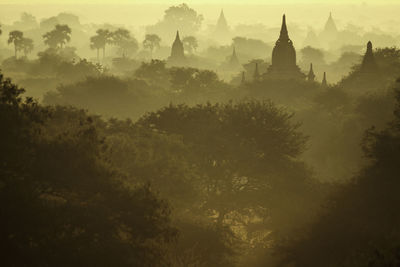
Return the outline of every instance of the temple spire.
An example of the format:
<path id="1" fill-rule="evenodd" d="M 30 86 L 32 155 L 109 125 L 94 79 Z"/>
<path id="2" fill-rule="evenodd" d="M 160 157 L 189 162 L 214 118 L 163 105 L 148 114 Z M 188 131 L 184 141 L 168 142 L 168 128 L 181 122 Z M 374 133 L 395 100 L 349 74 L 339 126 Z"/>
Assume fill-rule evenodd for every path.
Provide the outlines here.
<path id="1" fill-rule="evenodd" d="M 307 80 L 311 82 L 313 82 L 315 79 L 315 75 L 313 69 L 313 65 L 314 64 L 310 63 L 310 68 L 309 72 L 307 76 Z"/>
<path id="2" fill-rule="evenodd" d="M 323 87 L 327 87 L 328 84 L 327 83 L 326 72 L 324 72 L 323 76 L 322 85 Z"/>
<path id="3" fill-rule="evenodd" d="M 279 39 L 283 40 L 287 40 L 289 39 L 288 32 L 286 24 L 286 18 L 285 13 L 283 16 L 281 29 Z"/>
<path id="4" fill-rule="evenodd" d="M 179 30 L 177 30 L 175 41 L 175 42 L 178 41 L 180 42 Z"/>
<path id="5" fill-rule="evenodd" d="M 233 69 L 237 69 L 241 68 L 241 65 L 238 59 L 236 52 L 235 46 L 233 46 L 233 51 L 229 61 L 229 67 Z"/>
<path id="6" fill-rule="evenodd" d="M 362 61 L 361 68 L 361 72 L 370 73 L 376 72 L 378 68 L 374 57 L 373 50 L 372 42 L 370 40 L 367 44 L 367 49 Z"/>

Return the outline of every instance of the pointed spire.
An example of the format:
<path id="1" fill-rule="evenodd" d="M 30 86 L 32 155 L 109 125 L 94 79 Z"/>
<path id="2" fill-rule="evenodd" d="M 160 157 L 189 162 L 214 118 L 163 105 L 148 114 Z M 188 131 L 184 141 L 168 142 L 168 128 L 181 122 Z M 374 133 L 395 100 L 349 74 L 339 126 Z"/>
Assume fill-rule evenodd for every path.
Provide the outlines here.
<path id="1" fill-rule="evenodd" d="M 170 59 L 173 60 L 182 60 L 184 57 L 184 49 L 183 44 L 180 39 L 179 32 L 180 31 L 177 31 L 175 40 L 172 45 L 171 50 L 171 54 Z"/>
<path id="2" fill-rule="evenodd" d="M 260 74 L 258 68 L 258 63 L 256 63 L 255 68 L 254 74 L 253 77 L 254 81 L 258 81 L 260 77 Z"/>
<path id="3" fill-rule="evenodd" d="M 328 19 L 325 25 L 324 31 L 330 34 L 336 34 L 338 31 L 335 23 L 332 16 L 332 12 L 331 11 Z"/>
<path id="4" fill-rule="evenodd" d="M 370 40 L 367 44 L 367 48 L 361 66 L 361 71 L 371 73 L 376 71 L 377 69 L 377 65 L 374 57 L 373 50 L 373 46 L 371 41 Z"/>
<path id="5" fill-rule="evenodd" d="M 324 72 L 323 76 L 322 85 L 323 87 L 327 87 L 327 83 L 326 72 Z"/>
<path id="6" fill-rule="evenodd" d="M 180 41 L 179 30 L 177 30 L 175 41 Z"/>
<path id="7" fill-rule="evenodd" d="M 310 63 L 310 68 L 309 72 L 307 76 L 307 80 L 311 82 L 313 82 L 315 79 L 315 75 L 313 69 L 313 65 L 314 64 Z"/>
<path id="8" fill-rule="evenodd" d="M 224 12 L 222 8 L 220 14 L 218 21 L 217 22 L 217 28 L 224 30 L 226 30 L 228 28 L 228 24 L 224 14 Z"/>
<path id="9" fill-rule="evenodd" d="M 286 18 L 285 13 L 283 16 L 281 29 L 280 34 L 280 35 L 279 39 L 283 40 L 287 40 L 289 39 L 288 32 L 286 24 Z"/>
<path id="10" fill-rule="evenodd" d="M 373 50 L 372 43 L 371 41 L 368 41 L 367 45 L 367 49 L 366 54 L 372 54 L 373 53 L 372 48 Z"/>
<path id="11" fill-rule="evenodd" d="M 235 46 L 233 46 L 233 51 L 229 61 L 230 67 L 234 68 L 238 68 L 236 67 L 240 66 L 240 63 L 237 56 Z"/>

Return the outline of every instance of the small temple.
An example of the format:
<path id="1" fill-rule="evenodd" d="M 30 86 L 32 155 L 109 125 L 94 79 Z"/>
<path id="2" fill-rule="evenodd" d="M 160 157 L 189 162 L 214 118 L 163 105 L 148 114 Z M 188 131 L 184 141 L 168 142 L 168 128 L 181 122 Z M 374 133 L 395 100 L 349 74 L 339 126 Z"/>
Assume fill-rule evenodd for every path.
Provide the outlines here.
<path id="1" fill-rule="evenodd" d="M 370 40 L 367 44 L 367 49 L 362 61 L 360 72 L 365 73 L 374 73 L 377 71 L 378 67 L 375 60 L 373 52 L 373 48 L 372 43 Z"/>
<path id="2" fill-rule="evenodd" d="M 231 34 L 231 32 L 226 19 L 224 13 L 223 9 L 222 9 L 216 25 L 215 27 L 214 36 L 218 41 L 221 41 L 225 43 L 230 42 L 232 37 Z"/>
<path id="3" fill-rule="evenodd" d="M 303 79 L 306 77 L 300 70 L 296 63 L 296 52 L 293 43 L 289 37 L 286 22 L 286 17 L 287 16 L 283 15 L 282 24 L 279 38 L 276 42 L 272 52 L 272 63 L 267 72 L 266 77 L 276 78 L 283 79 L 292 79 L 294 78 Z"/>
<path id="4" fill-rule="evenodd" d="M 321 82 L 322 87 L 327 87 L 328 85 L 327 81 L 326 72 L 323 73 L 323 77 L 322 84 Z"/>
<path id="5" fill-rule="evenodd" d="M 184 49 L 182 41 L 180 40 L 179 31 L 177 31 L 175 39 L 172 45 L 170 58 L 169 56 L 168 60 L 168 64 L 169 63 L 173 65 L 183 65 L 186 61 L 186 59 L 184 53 Z"/>
<path id="6" fill-rule="evenodd" d="M 338 32 L 338 28 L 337 30 L 336 24 L 333 19 L 332 15 L 331 11 L 328 19 L 326 23 L 324 28 L 324 32 L 328 34 L 337 34 Z"/>
<path id="7" fill-rule="evenodd" d="M 330 13 L 330 14 L 326 23 L 325 22 L 324 30 L 320 33 L 319 38 L 320 42 L 326 47 L 332 47 L 338 37 L 338 33 L 339 33 L 335 22 L 332 16 L 332 13 Z"/>
<path id="8" fill-rule="evenodd" d="M 309 72 L 307 76 L 307 80 L 310 82 L 314 82 L 315 81 L 315 77 L 316 77 L 314 72 L 313 69 L 313 65 L 314 64 L 310 63 L 310 68 Z"/>

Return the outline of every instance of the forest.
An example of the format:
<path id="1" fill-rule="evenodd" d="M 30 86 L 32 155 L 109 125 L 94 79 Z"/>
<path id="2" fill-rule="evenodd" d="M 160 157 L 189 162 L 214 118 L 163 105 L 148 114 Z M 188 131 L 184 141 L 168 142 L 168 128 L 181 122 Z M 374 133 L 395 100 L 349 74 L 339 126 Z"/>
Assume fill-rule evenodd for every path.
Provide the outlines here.
<path id="1" fill-rule="evenodd" d="M 182 3 L 159 10 L 162 16 L 145 25 L 114 22 L 112 16 L 100 22 L 91 21 L 72 12 L 36 13 L 23 5 L 18 6 L 18 16 L 7 19 L 16 7 L 0 4 L 0 83 L 0 202 L 0 266 L 23 266 L 219 267 L 400 267 L 400 126 L 400 48 L 400 33 L 388 25 L 396 19 L 384 14 L 383 7 L 365 6 L 353 7 L 354 20 L 348 20 L 346 5 L 337 13 L 318 5 L 319 25 L 297 20 L 294 12 L 278 14 L 270 20 L 257 23 L 243 23 L 229 20 L 229 12 L 218 7 L 215 18 L 206 17 L 194 6 Z M 380 23 L 363 24 L 361 15 L 374 16 Z M 388 9 L 400 11 L 400 5 L 388 5 Z"/>

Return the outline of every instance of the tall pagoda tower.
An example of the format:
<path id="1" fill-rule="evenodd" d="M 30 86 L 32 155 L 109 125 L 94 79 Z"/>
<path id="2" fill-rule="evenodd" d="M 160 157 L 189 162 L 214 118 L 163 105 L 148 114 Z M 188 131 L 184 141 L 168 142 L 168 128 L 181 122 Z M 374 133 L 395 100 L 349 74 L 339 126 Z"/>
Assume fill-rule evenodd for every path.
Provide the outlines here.
<path id="1" fill-rule="evenodd" d="M 272 64 L 269 68 L 267 76 L 279 78 L 304 78 L 305 76 L 300 70 L 296 63 L 296 52 L 293 43 L 289 37 L 286 22 L 286 17 L 287 16 L 283 15 L 282 24 L 279 37 L 275 44 L 272 53 Z"/>
<path id="2" fill-rule="evenodd" d="M 215 39 L 222 42 L 227 43 L 231 41 L 231 34 L 230 29 L 228 25 L 228 23 L 225 17 L 223 9 L 221 9 L 220 15 L 218 19 L 217 23 L 215 27 L 214 35 Z"/>
<path id="3" fill-rule="evenodd" d="M 327 47 L 331 47 L 332 46 L 334 41 L 336 41 L 338 37 L 338 33 L 339 33 L 335 22 L 332 16 L 332 14 L 331 12 L 326 23 L 325 24 L 324 29 L 320 34 L 319 38 L 323 45 Z"/>
<path id="4" fill-rule="evenodd" d="M 378 68 L 374 57 L 373 50 L 372 42 L 370 40 L 367 44 L 367 49 L 365 54 L 363 58 L 360 70 L 363 73 L 374 73 L 376 72 Z"/>
<path id="5" fill-rule="evenodd" d="M 175 39 L 172 45 L 170 58 L 169 56 L 168 61 L 168 62 L 173 65 L 181 65 L 185 63 L 186 59 L 184 53 L 184 49 L 182 41 L 180 40 L 179 31 L 177 31 Z"/>
<path id="6" fill-rule="evenodd" d="M 310 68 L 309 72 L 307 76 L 307 80 L 310 82 L 314 82 L 315 80 L 316 75 L 315 74 L 313 69 L 313 65 L 314 64 L 310 63 Z"/>
<path id="7" fill-rule="evenodd" d="M 328 19 L 326 23 L 324 28 L 324 32 L 328 33 L 329 34 L 337 34 L 338 32 L 338 28 L 337 30 L 336 24 L 333 19 L 331 11 Z"/>

